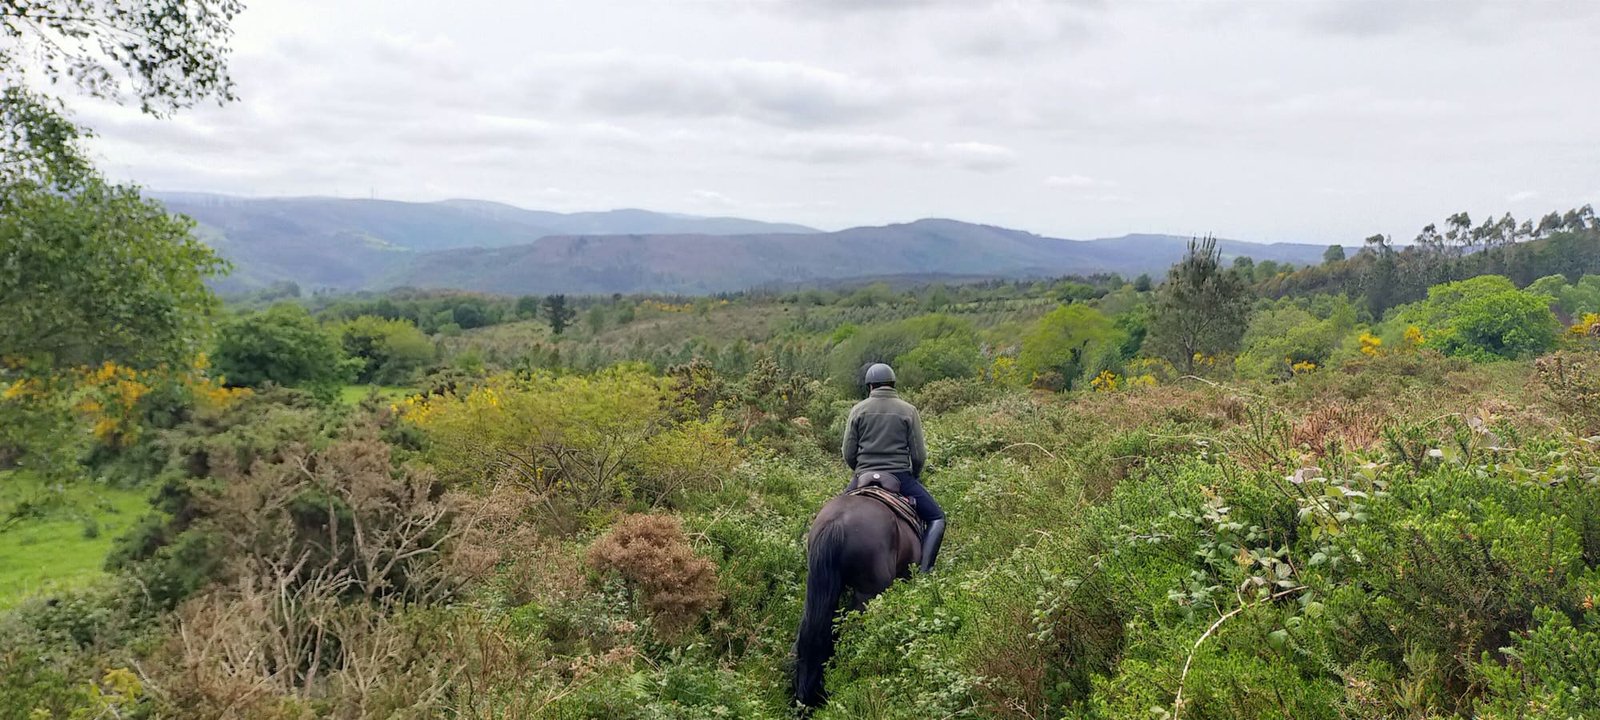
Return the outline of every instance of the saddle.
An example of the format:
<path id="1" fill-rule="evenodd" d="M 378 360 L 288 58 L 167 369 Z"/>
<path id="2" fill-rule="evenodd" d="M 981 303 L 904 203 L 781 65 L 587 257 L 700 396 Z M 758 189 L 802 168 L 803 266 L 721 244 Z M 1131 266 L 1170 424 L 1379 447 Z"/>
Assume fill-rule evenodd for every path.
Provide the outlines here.
<path id="1" fill-rule="evenodd" d="M 851 484 L 852 488 L 846 492 L 847 495 L 868 497 L 882 503 L 900 520 L 908 525 L 920 539 L 923 535 L 926 529 L 915 509 L 913 502 L 899 493 L 899 480 L 890 473 L 867 472 L 857 476 Z"/>

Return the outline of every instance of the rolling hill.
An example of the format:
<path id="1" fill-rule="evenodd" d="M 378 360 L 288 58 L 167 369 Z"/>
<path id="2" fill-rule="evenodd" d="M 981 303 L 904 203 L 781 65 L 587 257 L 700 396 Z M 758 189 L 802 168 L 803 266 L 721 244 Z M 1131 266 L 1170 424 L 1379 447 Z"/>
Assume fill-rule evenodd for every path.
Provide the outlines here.
<path id="1" fill-rule="evenodd" d="M 908 276 L 1030 277 L 1099 272 L 1160 273 L 1184 254 L 1189 238 L 1169 235 L 1137 235 L 1082 241 L 1053 238 L 1022 231 L 944 219 L 823 232 L 797 225 L 630 210 L 561 214 L 469 199 L 427 203 L 328 198 L 245 198 L 189 193 L 156 193 L 170 209 L 196 219 L 199 236 L 236 265 L 234 274 L 217 285 L 225 293 L 291 280 L 305 287 L 347 290 L 410 286 L 521 294 L 666 292 L 698 294 L 739 290 L 758 286 L 819 284 L 861 278 Z M 1219 240 L 1225 259 L 1240 256 L 1300 264 L 1319 263 L 1324 246 L 1286 243 L 1260 244 Z"/>
<path id="2" fill-rule="evenodd" d="M 234 263 L 236 272 L 219 285 L 223 291 L 247 289 L 281 281 L 293 281 L 306 286 L 351 289 L 367 287 L 427 252 L 457 248 L 506 246 L 531 243 L 545 236 L 571 234 L 664 233 L 707 234 L 783 232 L 800 234 L 818 231 L 799 225 L 720 217 L 702 217 L 628 209 L 567 214 L 528 210 L 505 204 L 474 200 L 453 200 L 430 203 L 315 197 L 277 198 L 247 198 L 201 193 L 155 193 L 150 194 L 172 210 L 197 220 L 199 237 Z"/>
<path id="3" fill-rule="evenodd" d="M 844 279 L 894 276 L 1033 277 L 1095 272 L 1160 273 L 1180 258 L 1190 239 L 1164 235 L 1136 235 L 1088 241 L 1062 240 L 1014 230 L 947 220 L 920 220 L 912 223 L 809 234 L 552 236 L 527 245 L 442 251 L 423 255 L 382 284 L 438 288 L 466 288 L 499 293 L 601 293 L 663 292 L 697 294 L 740 290 L 756 286 L 821 284 Z M 1292 244 L 1265 245 L 1223 240 L 1218 242 L 1226 258 L 1245 254 L 1255 259 L 1304 264 L 1320 261 L 1324 246 Z"/>

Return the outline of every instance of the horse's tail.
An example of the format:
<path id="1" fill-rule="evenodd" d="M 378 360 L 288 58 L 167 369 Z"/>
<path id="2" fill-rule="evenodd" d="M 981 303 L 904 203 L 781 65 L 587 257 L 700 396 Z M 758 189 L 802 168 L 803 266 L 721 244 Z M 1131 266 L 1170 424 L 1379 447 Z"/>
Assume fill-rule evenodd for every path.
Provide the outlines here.
<path id="1" fill-rule="evenodd" d="M 804 706 L 813 707 L 821 705 L 826 697 L 823 685 L 823 668 L 833 653 L 835 644 L 833 622 L 843 591 L 841 560 L 846 542 L 845 533 L 837 523 L 830 523 L 819 528 L 813 537 L 809 548 L 806 594 L 796 647 L 795 696 Z"/>

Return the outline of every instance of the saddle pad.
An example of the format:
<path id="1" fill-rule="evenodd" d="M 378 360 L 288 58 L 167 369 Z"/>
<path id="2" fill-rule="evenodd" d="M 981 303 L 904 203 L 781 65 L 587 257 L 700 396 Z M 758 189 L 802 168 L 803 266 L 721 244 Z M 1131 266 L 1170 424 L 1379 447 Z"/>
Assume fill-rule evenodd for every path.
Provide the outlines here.
<path id="1" fill-rule="evenodd" d="M 876 485 L 859 488 L 851 491 L 849 495 L 870 497 L 882 503 L 889 508 L 898 519 L 909 524 L 920 539 L 926 529 L 910 501 L 898 494 L 890 492 Z"/>

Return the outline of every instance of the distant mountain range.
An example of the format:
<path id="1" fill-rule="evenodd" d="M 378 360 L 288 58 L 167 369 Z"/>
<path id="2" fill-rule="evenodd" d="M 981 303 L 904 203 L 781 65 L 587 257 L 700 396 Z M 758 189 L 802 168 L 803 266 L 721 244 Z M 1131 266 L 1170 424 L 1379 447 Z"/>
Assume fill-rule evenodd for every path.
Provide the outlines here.
<path id="1" fill-rule="evenodd" d="M 694 294 L 741 290 L 757 286 L 823 284 L 849 279 L 904 276 L 1031 277 L 1102 272 L 1159 273 L 1181 258 L 1190 238 L 1170 235 L 1136 235 L 1085 241 L 1058 239 L 1010 229 L 942 219 L 824 232 L 798 225 L 628 210 L 566 214 L 528 210 L 474 199 L 426 203 L 312 197 L 259 199 L 188 193 L 154 193 L 172 211 L 190 216 L 200 224 L 198 235 L 236 265 L 234 274 L 218 285 L 223 292 L 240 291 L 287 279 L 307 288 L 374 289 L 401 286 L 460 289 L 512 294 L 661 292 Z M 1219 240 L 1223 255 L 1304 264 L 1320 262 L 1325 246 L 1287 243 L 1262 244 Z"/>

